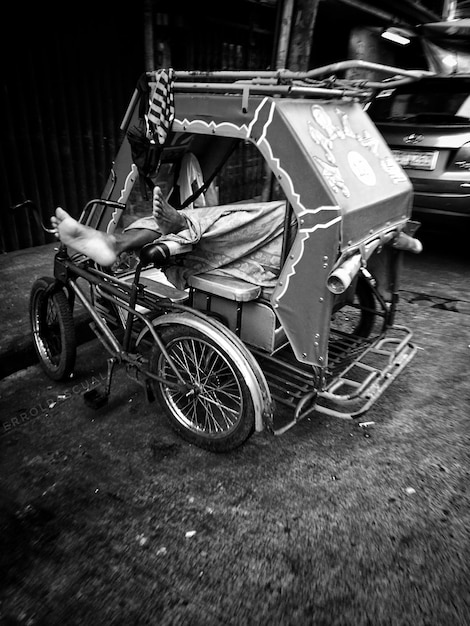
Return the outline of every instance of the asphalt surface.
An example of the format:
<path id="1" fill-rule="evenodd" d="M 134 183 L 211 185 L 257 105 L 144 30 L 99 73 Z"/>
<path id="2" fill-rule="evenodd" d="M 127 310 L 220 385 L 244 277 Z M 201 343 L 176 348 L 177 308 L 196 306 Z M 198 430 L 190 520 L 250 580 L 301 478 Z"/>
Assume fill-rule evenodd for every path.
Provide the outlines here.
<path id="1" fill-rule="evenodd" d="M 423 239 L 424 253 L 405 256 L 397 321 L 413 329 L 417 355 L 361 422 L 311 415 L 281 437 L 259 432 L 233 453 L 214 455 L 184 441 L 171 431 L 158 403 L 148 403 L 139 384 L 118 367 L 108 404 L 96 410 L 83 403 L 83 392 L 104 380 L 106 367 L 104 351 L 97 341 L 81 344 L 73 379 L 56 383 L 35 366 L 17 372 L 1 381 L 0 528 L 0 570 L 8 576 L 0 601 L 0 624 L 180 624 L 228 625 L 267 624 L 441 625 L 468 626 L 468 587 L 470 556 L 469 442 L 470 260 L 465 240 L 439 235 Z M 30 287 L 37 276 L 52 275 L 53 245 L 3 256 L 0 269 L 3 288 L 2 309 L 1 363 L 5 372 L 26 365 L 31 351 L 28 312 Z"/>

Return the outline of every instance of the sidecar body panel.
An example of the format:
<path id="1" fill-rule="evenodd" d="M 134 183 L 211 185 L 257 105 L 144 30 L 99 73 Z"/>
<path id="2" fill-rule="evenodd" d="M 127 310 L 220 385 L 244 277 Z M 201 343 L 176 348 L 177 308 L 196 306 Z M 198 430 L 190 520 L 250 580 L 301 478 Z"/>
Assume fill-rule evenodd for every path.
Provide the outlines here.
<path id="1" fill-rule="evenodd" d="M 369 241 L 394 228 L 402 229 L 410 217 L 412 190 L 409 180 L 395 161 L 383 139 L 359 103 L 348 99 L 317 99 L 264 96 L 251 93 L 249 86 L 240 93 L 201 93 L 187 90 L 184 84 L 175 84 L 175 114 L 170 135 L 163 151 L 163 160 L 174 158 L 178 152 L 192 151 L 197 154 L 204 172 L 212 170 L 211 162 L 219 159 L 232 139 L 250 141 L 256 145 L 278 181 L 297 219 L 296 235 L 271 297 L 272 305 L 298 360 L 319 367 L 326 367 L 330 319 L 334 296 L 326 287 L 326 279 L 338 260 L 352 254 Z M 113 170 L 113 180 L 108 181 L 108 192 L 113 199 L 125 203 L 136 175 L 127 140 L 124 140 Z M 115 229 L 116 213 L 105 209 L 99 219 L 90 224 L 109 233 Z M 136 122 L 137 100 L 126 116 L 124 130 Z"/>

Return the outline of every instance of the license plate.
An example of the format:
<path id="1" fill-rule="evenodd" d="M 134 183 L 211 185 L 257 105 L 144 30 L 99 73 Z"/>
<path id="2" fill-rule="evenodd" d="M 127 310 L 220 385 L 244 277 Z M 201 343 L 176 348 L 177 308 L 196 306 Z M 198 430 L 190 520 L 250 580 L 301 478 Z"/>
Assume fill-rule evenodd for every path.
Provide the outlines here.
<path id="1" fill-rule="evenodd" d="M 430 170 L 434 170 L 437 162 L 438 152 L 436 151 L 414 151 L 392 150 L 392 152 L 397 162 L 404 168 L 413 169 Z"/>

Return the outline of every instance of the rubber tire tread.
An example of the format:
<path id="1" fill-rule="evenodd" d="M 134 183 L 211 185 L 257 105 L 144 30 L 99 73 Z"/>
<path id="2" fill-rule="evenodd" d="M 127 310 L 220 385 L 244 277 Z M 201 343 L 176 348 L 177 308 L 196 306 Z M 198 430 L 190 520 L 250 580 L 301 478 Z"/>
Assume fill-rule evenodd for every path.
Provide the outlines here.
<path id="1" fill-rule="evenodd" d="M 44 299 L 46 289 L 56 281 L 52 277 L 40 277 L 33 283 L 30 294 L 30 312 L 31 328 L 33 336 L 33 342 L 40 364 L 50 379 L 58 381 L 68 379 L 74 370 L 76 358 L 76 342 L 75 329 L 72 311 L 64 290 L 55 291 L 45 297 L 53 300 L 53 305 L 57 313 L 60 336 L 60 353 L 58 362 L 54 363 L 47 355 L 46 350 L 40 348 L 37 343 L 34 332 L 35 324 L 42 325 L 46 323 L 45 316 L 47 309 L 47 303 Z"/>

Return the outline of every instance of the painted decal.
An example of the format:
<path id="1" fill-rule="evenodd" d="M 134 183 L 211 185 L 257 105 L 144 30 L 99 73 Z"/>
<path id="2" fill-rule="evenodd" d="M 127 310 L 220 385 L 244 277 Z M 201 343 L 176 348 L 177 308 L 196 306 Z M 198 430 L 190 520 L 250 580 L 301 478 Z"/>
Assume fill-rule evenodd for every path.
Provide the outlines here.
<path id="1" fill-rule="evenodd" d="M 270 108 L 267 119 L 263 127 L 263 130 L 256 142 L 258 146 L 262 143 L 266 141 L 266 137 L 269 127 L 272 122 L 276 105 L 272 101 Z M 251 132 L 255 122 L 258 118 L 259 113 L 264 104 L 268 102 L 267 98 L 263 100 L 260 106 L 255 113 L 256 119 L 254 118 L 252 122 L 249 126 L 249 130 L 251 134 Z"/>
<path id="2" fill-rule="evenodd" d="M 322 148 L 323 148 L 327 161 L 331 164 L 336 164 L 336 158 L 333 152 L 333 141 L 329 138 L 324 135 L 319 129 L 315 128 L 312 122 L 309 119 L 307 122 L 309 133 L 314 142 Z"/>
<path id="3" fill-rule="evenodd" d="M 273 305 L 275 309 L 279 306 L 279 302 L 285 294 L 289 288 L 290 278 L 296 274 L 296 266 L 302 258 L 303 256 L 306 243 L 314 232 L 318 230 L 323 230 L 331 227 L 341 220 L 341 216 L 339 214 L 339 206 L 329 206 L 327 207 L 320 207 L 321 210 L 334 210 L 337 215 L 335 218 L 326 223 L 320 224 L 318 223 L 311 227 L 303 228 L 299 228 L 296 239 L 296 243 L 300 244 L 300 248 L 295 258 L 290 265 L 289 271 L 283 279 L 284 281 L 282 290 L 276 293 L 276 299 Z"/>
<path id="4" fill-rule="evenodd" d="M 126 203 L 131 192 L 136 179 L 138 174 L 138 170 L 135 164 L 131 163 L 131 169 L 128 173 L 125 179 L 124 184 L 120 192 L 117 202 L 124 204 Z M 115 208 L 111 214 L 111 218 L 107 225 L 106 230 L 107 234 L 112 234 L 114 231 L 119 221 L 122 211 L 122 209 Z"/>
<path id="5" fill-rule="evenodd" d="M 345 136 L 353 139 L 357 137 L 353 130 L 350 124 L 349 120 L 349 116 L 338 108 L 336 110 L 337 115 L 341 118 L 342 129 Z"/>
<path id="6" fill-rule="evenodd" d="M 299 209 L 299 216 L 305 214 L 315 214 L 324 211 L 333 211 L 337 213 L 337 207 L 318 207 L 314 209 L 307 209 L 300 200 L 300 195 L 295 191 L 292 179 L 289 172 L 282 166 L 279 158 L 274 156 L 270 142 L 267 138 L 269 128 L 272 123 L 276 107 L 276 103 L 265 97 L 256 111 L 253 120 L 249 126 L 251 137 L 255 121 L 261 118 L 261 111 L 264 106 L 270 106 L 262 131 L 259 136 L 255 141 L 256 145 L 261 149 L 262 148 L 266 160 L 270 165 L 273 171 L 282 177 L 286 187 L 295 207 Z M 321 141 L 321 137 L 317 136 L 318 141 Z"/>
<path id="7" fill-rule="evenodd" d="M 223 135 L 227 133 L 228 136 L 241 136 L 247 139 L 251 134 L 253 127 L 257 122 L 260 116 L 262 110 L 269 101 L 269 97 L 265 97 L 261 102 L 256 109 L 251 120 L 248 125 L 244 124 L 239 126 L 230 122 L 215 123 L 215 121 L 207 122 L 201 119 L 188 120 L 187 118 L 181 119 L 175 118 L 173 123 L 172 130 L 178 132 L 197 132 L 198 130 L 209 131 Z M 263 141 L 265 137 L 267 129 L 272 121 L 272 117 L 275 106 L 272 102 L 270 113 L 259 141 Z"/>
<path id="8" fill-rule="evenodd" d="M 186 117 L 182 120 L 175 118 L 172 126 L 172 130 L 178 132 L 194 132 L 203 131 L 205 134 L 208 130 L 223 136 L 225 131 L 228 136 L 240 136 L 244 137 L 248 136 L 248 127 L 244 124 L 240 126 L 228 122 L 216 123 L 213 121 L 209 122 L 209 123 L 203 120 L 193 120 L 189 121 Z"/>
<path id="9" fill-rule="evenodd" d="M 382 170 L 388 175 L 394 184 L 406 182 L 406 177 L 393 158 L 388 155 L 381 157 L 379 149 L 380 144 L 378 138 L 365 129 L 355 132 L 352 126 L 348 115 L 338 106 L 335 111 L 338 118 L 336 124 L 329 113 L 323 106 L 316 104 L 311 107 L 312 120 L 307 120 L 308 133 L 314 143 L 323 149 L 323 158 L 317 156 L 313 157 L 323 177 L 334 193 L 341 193 L 346 197 L 350 197 L 350 191 L 345 182 L 333 150 L 335 140 L 343 141 L 347 138 L 354 139 L 374 157 L 378 159 Z M 364 155 L 352 149 L 347 155 L 347 161 L 352 172 L 361 183 L 372 188 L 377 184 L 377 178 L 373 168 Z"/>
<path id="10" fill-rule="evenodd" d="M 363 130 L 361 133 L 356 136 L 356 137 L 360 144 L 370 151 L 375 157 L 379 157 L 378 150 L 378 141 L 377 137 L 373 137 L 368 131 Z"/>
<path id="11" fill-rule="evenodd" d="M 373 169 L 366 159 L 357 151 L 350 151 L 347 155 L 347 159 L 352 172 L 362 183 L 368 186 L 375 186 L 377 181 L 375 173 Z"/>
<path id="12" fill-rule="evenodd" d="M 321 129 L 324 134 L 332 141 L 337 138 L 343 140 L 344 140 L 346 136 L 344 131 L 341 127 L 335 126 L 335 125 L 329 115 L 321 105 L 312 105 L 311 110 L 313 119 L 318 125 Z"/>
<path id="13" fill-rule="evenodd" d="M 137 166 L 132 162 L 131 169 L 127 175 L 122 189 L 119 197 L 117 202 L 125 203 L 127 200 L 135 182 L 138 172 Z"/>
<path id="14" fill-rule="evenodd" d="M 346 184 L 338 166 L 329 164 L 315 156 L 313 158 L 317 165 L 324 179 L 335 193 L 342 192 L 345 197 L 350 197 L 350 190 Z"/>

